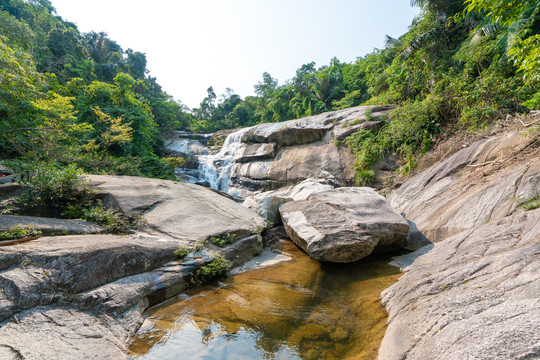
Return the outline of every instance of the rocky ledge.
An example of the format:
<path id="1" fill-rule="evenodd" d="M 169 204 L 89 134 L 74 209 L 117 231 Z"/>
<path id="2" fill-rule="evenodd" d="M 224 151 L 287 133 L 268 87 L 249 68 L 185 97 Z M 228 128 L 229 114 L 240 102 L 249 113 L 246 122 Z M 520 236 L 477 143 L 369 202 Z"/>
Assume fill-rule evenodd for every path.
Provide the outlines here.
<path id="1" fill-rule="evenodd" d="M 432 250 L 416 259 L 399 281 L 382 294 L 383 301 L 389 313 L 389 326 L 378 354 L 380 360 L 407 359 L 536 359 L 540 357 L 540 281 L 540 209 L 515 215 L 463 232 L 435 245 Z"/>
<path id="2" fill-rule="evenodd" d="M 507 133 L 477 141 L 408 180 L 390 196 L 390 203 L 405 213 L 412 226 L 406 246 L 410 248 L 419 248 L 422 239 L 436 242 L 395 260 L 404 270 L 404 275 L 381 295 L 389 315 L 388 327 L 377 358 L 382 360 L 479 359 L 540 359 L 540 283 L 540 209 L 527 210 L 519 206 L 528 199 L 534 199 L 540 195 L 540 163 L 538 157 L 540 134 L 536 132 L 524 133 Z"/>
<path id="3" fill-rule="evenodd" d="M 266 222 L 252 211 L 219 194 L 199 186 L 168 181 L 130 177 L 92 176 L 90 185 L 106 203 L 128 216 L 141 215 L 147 220 L 142 232 L 131 235 L 96 234 L 90 235 L 51 236 L 22 244 L 0 247 L 0 359 L 119 359 L 126 358 L 125 347 L 143 321 L 142 312 L 150 306 L 182 292 L 199 269 L 219 256 L 223 256 L 235 266 L 244 263 L 262 251 L 262 240 L 259 234 Z M 212 244 L 209 239 L 224 234 L 232 234 L 239 240 L 221 249 Z M 176 258 L 174 251 L 180 246 L 193 246 L 198 243 L 204 247 L 182 259 Z M 18 222 L 16 217 L 0 217 L 0 226 L 13 224 Z M 19 219 L 21 224 L 30 222 L 40 224 L 44 221 L 25 217 Z M 62 233 L 62 222 L 54 222 L 55 232 Z"/>

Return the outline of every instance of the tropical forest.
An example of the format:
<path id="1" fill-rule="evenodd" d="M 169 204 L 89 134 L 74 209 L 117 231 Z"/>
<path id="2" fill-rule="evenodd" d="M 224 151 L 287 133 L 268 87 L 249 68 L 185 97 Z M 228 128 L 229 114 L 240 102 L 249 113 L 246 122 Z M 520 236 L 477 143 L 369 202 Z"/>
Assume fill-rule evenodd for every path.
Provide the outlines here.
<path id="1" fill-rule="evenodd" d="M 384 45 L 347 63 L 333 56 L 327 64 L 299 63 L 293 77 L 281 82 L 267 71 L 253 81 L 253 95 L 241 96 L 229 88 L 217 95 L 211 82 L 197 107 L 189 107 L 169 93 L 150 72 L 146 50 L 126 48 L 105 32 L 81 32 L 73 19 L 64 19 L 49 0 L 0 0 L 0 359 L 448 359 L 539 359 L 540 267 L 540 0 L 410 0 L 419 12 L 402 36 L 385 38 Z"/>

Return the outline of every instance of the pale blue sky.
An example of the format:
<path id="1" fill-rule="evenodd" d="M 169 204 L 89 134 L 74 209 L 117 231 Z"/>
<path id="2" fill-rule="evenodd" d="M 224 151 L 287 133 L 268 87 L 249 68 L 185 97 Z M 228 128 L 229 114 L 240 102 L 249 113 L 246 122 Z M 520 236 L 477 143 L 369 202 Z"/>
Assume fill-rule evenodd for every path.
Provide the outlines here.
<path id="1" fill-rule="evenodd" d="M 240 0 L 51 0 L 59 16 L 78 25 L 80 31 L 105 31 L 125 49 L 129 48 L 146 53 L 150 75 L 155 76 L 166 92 L 190 107 L 197 107 L 206 94 L 206 89 L 212 85 L 218 95 L 225 92 L 225 88 L 229 87 L 243 97 L 253 94 L 253 86 L 262 79 L 262 73 L 267 71 L 282 84 L 293 77 L 297 68 L 314 60 L 317 67 L 327 64 L 334 55 L 343 62 L 351 62 L 377 48 L 383 48 L 386 34 L 396 38 L 406 32 L 412 20 L 419 12 L 419 8 L 411 8 L 409 0 Z"/>

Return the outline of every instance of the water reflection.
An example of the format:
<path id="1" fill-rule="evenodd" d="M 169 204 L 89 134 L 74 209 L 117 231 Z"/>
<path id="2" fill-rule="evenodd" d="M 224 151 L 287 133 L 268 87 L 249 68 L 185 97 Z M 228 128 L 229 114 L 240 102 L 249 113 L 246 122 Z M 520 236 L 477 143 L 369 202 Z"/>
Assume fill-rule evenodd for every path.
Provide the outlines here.
<path id="1" fill-rule="evenodd" d="M 342 359 L 347 358 L 374 359 L 385 329 L 386 314 L 379 300 L 379 293 L 398 279 L 398 270 L 387 265 L 387 259 L 379 258 L 368 259 L 354 264 L 323 264 L 313 261 L 294 246 L 287 243 L 285 251 L 292 255 L 293 260 L 262 269 L 245 272 L 229 278 L 219 287 L 208 287 L 188 292 L 189 298 L 181 301 L 177 299 L 165 303 L 148 311 L 148 320 L 130 346 L 130 355 L 135 359 Z"/>

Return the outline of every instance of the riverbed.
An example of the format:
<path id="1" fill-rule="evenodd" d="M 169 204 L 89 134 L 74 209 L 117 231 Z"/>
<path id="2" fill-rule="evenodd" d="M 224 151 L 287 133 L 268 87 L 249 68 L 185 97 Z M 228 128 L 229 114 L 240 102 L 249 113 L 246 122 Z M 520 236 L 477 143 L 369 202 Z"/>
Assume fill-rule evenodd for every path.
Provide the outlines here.
<path id="1" fill-rule="evenodd" d="M 248 271 L 229 277 L 218 284 L 190 290 L 183 294 L 148 310 L 147 319 L 129 347 L 130 357 L 137 359 L 375 359 L 386 327 L 387 314 L 380 301 L 380 293 L 396 281 L 400 274 L 398 269 L 389 265 L 389 256 L 372 256 L 355 263 L 347 264 L 327 264 L 314 261 L 289 241 L 282 241 L 282 251 L 292 259 L 268 267 Z"/>

